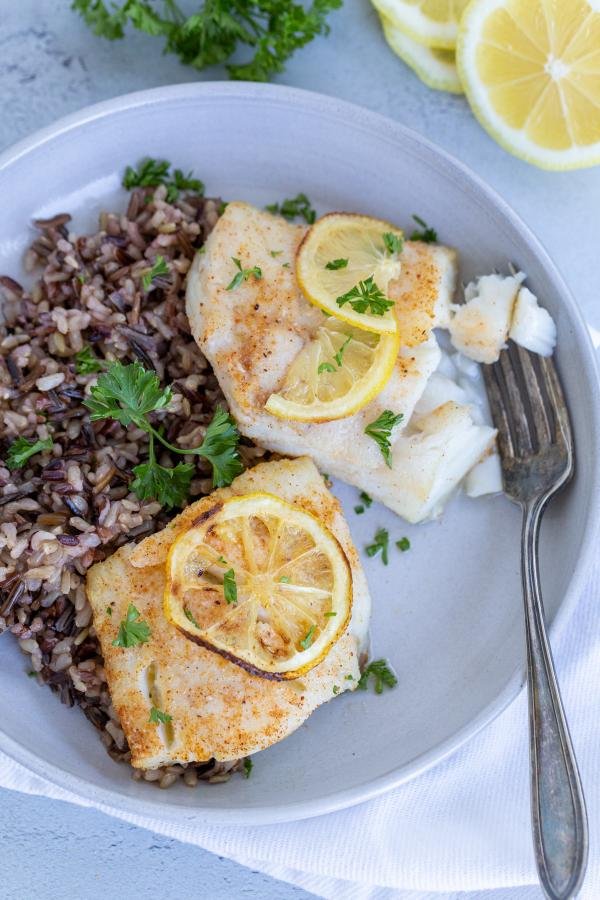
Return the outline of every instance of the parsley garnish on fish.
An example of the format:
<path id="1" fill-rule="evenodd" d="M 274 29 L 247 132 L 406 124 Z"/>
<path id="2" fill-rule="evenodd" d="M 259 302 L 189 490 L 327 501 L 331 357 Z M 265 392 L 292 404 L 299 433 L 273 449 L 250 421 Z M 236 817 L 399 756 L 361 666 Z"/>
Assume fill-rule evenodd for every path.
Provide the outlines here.
<path id="1" fill-rule="evenodd" d="M 253 768 L 253 761 L 248 757 L 246 757 L 243 762 L 244 773 L 246 778 L 249 778 Z"/>
<path id="2" fill-rule="evenodd" d="M 401 552 L 405 552 L 409 550 L 411 545 L 410 540 L 406 537 L 402 537 L 400 540 L 396 541 L 396 546 Z"/>
<path id="3" fill-rule="evenodd" d="M 334 358 L 337 364 L 338 368 L 342 368 L 342 363 L 343 355 L 347 346 L 353 340 L 351 335 L 346 338 L 346 339 L 340 347 L 338 351 L 334 354 Z"/>
<path id="4" fill-rule="evenodd" d="M 112 641 L 113 646 L 126 648 L 130 648 L 140 644 L 147 643 L 151 635 L 151 630 L 147 623 L 141 620 L 139 611 L 131 602 L 127 610 L 126 617 L 121 621 L 116 639 Z"/>
<path id="5" fill-rule="evenodd" d="M 323 614 L 327 618 L 329 618 L 337 616 L 337 612 L 335 611 L 329 611 Z"/>
<path id="6" fill-rule="evenodd" d="M 169 275 L 170 273 L 169 267 L 162 255 L 158 255 L 151 269 L 144 274 L 142 278 L 142 287 L 145 292 L 148 292 L 153 283 L 154 279 L 162 275 Z"/>
<path id="7" fill-rule="evenodd" d="M 184 608 L 184 613 L 187 619 L 198 629 L 201 627 L 195 618 L 192 613 L 188 608 Z"/>
<path id="8" fill-rule="evenodd" d="M 317 369 L 318 374 L 325 372 L 335 373 L 336 369 L 334 365 L 326 361 L 321 363 L 320 363 Z"/>
<path id="9" fill-rule="evenodd" d="M 379 659 L 369 663 L 364 670 L 358 682 L 357 687 L 362 690 L 367 690 L 370 677 L 374 679 L 374 689 L 376 694 L 382 694 L 384 687 L 394 688 L 398 682 L 397 678 L 385 659 Z"/>
<path id="10" fill-rule="evenodd" d="M 135 425 L 150 436 L 148 461 L 132 468 L 135 476 L 132 488 L 140 499 L 154 499 L 168 507 L 182 505 L 188 493 L 194 467 L 191 463 L 181 463 L 172 468 L 163 467 L 156 460 L 154 443 L 156 439 L 170 451 L 179 455 L 197 455 L 206 458 L 213 467 L 213 486 L 218 487 L 228 486 L 243 469 L 237 449 L 240 437 L 235 423 L 224 409 L 218 407 L 207 429 L 202 444 L 196 448 L 183 448 L 172 445 L 152 424 L 149 418 L 150 413 L 166 409 L 171 400 L 172 392 L 169 387 L 163 388 L 156 372 L 146 370 L 137 362 L 127 365 L 117 362 L 108 364 L 107 371 L 100 375 L 84 404 L 90 411 L 90 419 L 94 421 L 109 418 L 119 421 L 124 427 Z"/>
<path id="11" fill-rule="evenodd" d="M 204 191 L 204 185 L 202 181 L 194 177 L 191 171 L 186 174 L 181 169 L 175 169 L 172 175 L 170 171 L 171 164 L 165 160 L 146 158 L 139 163 L 138 169 L 127 165 L 122 181 L 123 186 L 128 190 L 138 187 L 157 187 L 164 184 L 167 188 L 166 200 L 171 203 L 177 200 L 181 191 L 202 195 Z M 97 8 L 102 5 L 96 3 Z"/>
<path id="12" fill-rule="evenodd" d="M 235 265 L 238 270 L 231 281 L 225 289 L 229 291 L 236 289 L 241 284 L 246 281 L 252 276 L 259 280 L 262 278 L 262 271 L 260 267 L 256 266 L 249 268 L 243 268 L 239 259 L 234 257 L 231 257 Z"/>
<path id="13" fill-rule="evenodd" d="M 94 374 L 101 371 L 105 368 L 106 363 L 95 355 L 91 347 L 88 344 L 75 354 L 75 369 L 76 373 L 81 375 Z"/>
<path id="14" fill-rule="evenodd" d="M 327 15 L 340 7 L 343 0 L 313 0 L 309 4 L 286 0 L 197 0 L 194 9 L 183 11 L 175 0 L 126 0 L 119 5 L 102 0 L 72 0 L 72 9 L 77 11 L 95 34 L 109 40 L 124 39 L 127 25 L 154 37 L 163 37 L 165 53 L 175 53 L 183 63 L 199 70 L 224 63 L 230 78 L 239 80 L 268 81 L 273 75 L 283 72 L 288 58 L 320 34 L 328 34 Z M 238 62 L 239 52 L 244 47 L 250 47 L 251 56 Z M 236 62 L 228 62 L 233 56 Z"/>
<path id="15" fill-rule="evenodd" d="M 427 243 L 432 243 L 437 242 L 438 238 L 436 230 L 429 226 L 427 224 L 424 220 L 415 214 L 412 217 L 417 224 L 421 226 L 421 230 L 414 230 L 410 236 L 410 240 L 415 241 L 419 241 Z"/>
<path id="16" fill-rule="evenodd" d="M 338 306 L 343 307 L 347 302 L 357 313 L 369 313 L 376 316 L 383 316 L 394 304 L 394 300 L 389 300 L 374 281 L 374 274 L 363 281 L 361 281 L 346 293 L 336 298 L 336 302 Z"/>
<path id="17" fill-rule="evenodd" d="M 372 499 L 365 491 L 361 491 L 359 496 L 362 503 L 354 507 L 355 513 L 360 514 L 364 513 L 365 509 L 369 508 L 372 504 Z"/>
<path id="18" fill-rule="evenodd" d="M 401 422 L 403 418 L 403 414 L 396 414 L 389 410 L 384 410 L 377 419 L 367 425 L 364 432 L 375 440 L 379 447 L 387 465 L 391 468 L 391 444 L 390 439 L 393 428 Z"/>
<path id="19" fill-rule="evenodd" d="M 233 568 L 231 568 L 223 574 L 223 586 L 225 599 L 228 604 L 237 604 L 237 586 L 235 578 L 235 573 Z"/>
<path id="20" fill-rule="evenodd" d="M 333 685 L 332 691 L 333 689 L 333 694 L 336 695 L 339 693 L 340 689 L 338 685 Z"/>
<path id="21" fill-rule="evenodd" d="M 7 467 L 10 471 L 23 467 L 30 457 L 47 450 L 51 450 L 53 446 L 53 441 L 51 437 L 35 441 L 31 441 L 23 437 L 18 437 L 9 446 L 6 456 L 6 463 Z"/>
<path id="22" fill-rule="evenodd" d="M 305 650 L 308 649 L 313 642 L 316 626 L 312 625 L 307 633 L 304 638 L 299 641 L 301 648 Z"/>
<path id="23" fill-rule="evenodd" d="M 386 232 L 381 235 L 387 252 L 391 255 L 397 255 L 403 250 L 403 239 L 392 232 Z"/>
<path id="24" fill-rule="evenodd" d="M 148 723 L 151 724 L 160 724 L 158 723 L 166 724 L 172 722 L 172 716 L 152 706 L 150 712 Z"/>
<path id="25" fill-rule="evenodd" d="M 381 553 L 381 559 L 384 565 L 388 565 L 389 534 L 387 530 L 383 528 L 377 530 L 375 535 L 374 542 L 365 548 L 366 552 L 369 557 L 373 557 L 379 553 Z"/>
<path id="26" fill-rule="evenodd" d="M 282 576 L 279 578 L 279 582 L 282 583 L 290 583 L 290 577 L 288 576 Z"/>
<path id="27" fill-rule="evenodd" d="M 326 269 L 335 271 L 344 268 L 348 266 L 349 258 L 338 258 L 329 261 L 325 266 Z"/>
<path id="28" fill-rule="evenodd" d="M 290 199 L 286 199 L 280 204 L 276 203 L 265 206 L 268 211 L 274 214 L 278 214 L 289 220 L 299 217 L 302 217 L 309 224 L 313 224 L 316 218 L 316 214 L 307 195 L 303 193 L 299 193 L 295 198 Z"/>

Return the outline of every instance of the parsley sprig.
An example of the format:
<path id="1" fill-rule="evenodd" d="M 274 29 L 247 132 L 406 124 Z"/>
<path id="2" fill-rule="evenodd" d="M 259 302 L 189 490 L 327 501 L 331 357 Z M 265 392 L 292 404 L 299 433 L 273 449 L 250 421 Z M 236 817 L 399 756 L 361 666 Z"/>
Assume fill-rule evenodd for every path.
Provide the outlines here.
<path id="1" fill-rule="evenodd" d="M 230 568 L 223 574 L 223 586 L 225 599 L 228 605 L 237 603 L 238 596 L 236 579 L 234 569 Z"/>
<path id="2" fill-rule="evenodd" d="M 396 256 L 403 250 L 403 238 L 392 232 L 384 232 L 382 237 L 386 250 L 390 256 Z"/>
<path id="3" fill-rule="evenodd" d="M 394 301 L 387 298 L 383 292 L 374 281 L 374 275 L 371 275 L 363 281 L 361 281 L 347 292 L 335 299 L 338 306 L 343 307 L 347 302 L 357 313 L 364 313 L 368 311 L 371 315 L 382 316 L 394 305 Z"/>
<path id="4" fill-rule="evenodd" d="M 127 610 L 126 617 L 121 621 L 116 639 L 112 641 L 113 646 L 125 648 L 130 648 L 140 644 L 147 643 L 151 635 L 151 630 L 147 623 L 140 619 L 140 613 L 134 604 L 130 603 Z"/>
<path id="5" fill-rule="evenodd" d="M 150 724 L 167 724 L 172 722 L 172 716 L 164 712 L 153 706 L 152 705 L 148 722 Z"/>
<path id="6" fill-rule="evenodd" d="M 352 339 L 352 335 L 349 335 L 339 348 L 337 352 L 334 354 L 333 359 L 335 360 L 336 366 L 327 361 L 320 363 L 317 370 L 318 374 L 326 371 L 328 372 L 335 373 L 336 369 L 342 368 L 343 362 L 343 355 L 348 345 Z"/>
<path id="7" fill-rule="evenodd" d="M 397 414 L 390 410 L 384 410 L 377 419 L 367 425 L 364 432 L 375 440 L 379 447 L 387 465 L 391 468 L 392 463 L 391 456 L 391 435 L 393 428 L 399 424 L 403 418 L 403 413 Z"/>
<path id="8" fill-rule="evenodd" d="M 231 291 L 237 288 L 241 284 L 253 276 L 258 280 L 262 279 L 262 271 L 260 267 L 255 265 L 255 266 L 248 268 L 243 268 L 239 258 L 231 257 L 238 271 L 227 286 L 226 290 Z"/>
<path id="9" fill-rule="evenodd" d="M 381 560 L 386 567 L 389 561 L 388 555 L 389 545 L 389 533 L 385 528 L 381 528 L 376 531 L 374 542 L 365 548 L 366 552 L 369 557 L 373 557 L 381 552 Z"/>
<path id="10" fill-rule="evenodd" d="M 42 440 L 30 441 L 26 438 L 20 437 L 11 442 L 6 455 L 6 465 L 10 471 L 23 467 L 30 457 L 47 450 L 53 449 L 53 441 L 51 437 Z"/>
<path id="11" fill-rule="evenodd" d="M 313 209 L 310 201 L 306 194 L 301 192 L 294 198 L 290 198 L 283 200 L 281 204 L 276 203 L 265 206 L 268 211 L 274 214 L 278 214 L 289 220 L 302 216 L 307 223 L 312 225 L 315 221 L 317 212 Z"/>
<path id="12" fill-rule="evenodd" d="M 348 267 L 349 258 L 337 258 L 333 259 L 326 263 L 325 268 L 333 271 Z"/>
<path id="13" fill-rule="evenodd" d="M 138 169 L 127 165 L 122 181 L 123 186 L 128 190 L 138 187 L 156 187 L 164 184 L 167 188 L 166 200 L 171 203 L 178 199 L 181 192 L 188 192 L 202 195 L 204 191 L 204 185 L 202 181 L 194 177 L 191 171 L 186 174 L 181 169 L 175 169 L 171 175 L 171 163 L 165 160 L 146 158 L 139 163 Z M 102 4 L 96 4 L 98 15 Z M 73 8 L 77 8 L 76 3 Z"/>
<path id="14" fill-rule="evenodd" d="M 385 659 L 378 659 L 370 662 L 364 670 L 357 684 L 358 689 L 367 690 L 370 678 L 374 678 L 374 689 L 376 694 L 382 694 L 384 687 L 392 688 L 396 686 L 398 681 L 396 676 Z"/>
<path id="15" fill-rule="evenodd" d="M 421 226 L 421 230 L 415 229 L 410 236 L 410 240 L 415 241 L 419 241 L 427 243 L 437 243 L 438 237 L 436 230 L 428 225 L 423 219 L 415 214 L 412 217 L 417 224 Z"/>
<path id="16" fill-rule="evenodd" d="M 125 0 L 119 5 L 103 0 L 72 0 L 72 8 L 77 11 L 95 34 L 110 40 L 124 39 L 127 24 L 149 35 L 165 38 L 165 53 L 174 53 L 185 63 L 201 70 L 208 66 L 225 63 L 229 75 L 232 79 L 267 81 L 275 74 L 283 72 L 289 56 L 320 34 L 327 34 L 329 30 L 326 20 L 329 13 L 342 5 L 342 0 L 314 0 L 309 4 L 287 0 L 205 0 L 196 4 L 196 10 L 188 15 L 181 10 L 176 0 Z M 227 62 L 243 46 L 251 48 L 252 56 L 239 64 Z"/>
<path id="17" fill-rule="evenodd" d="M 157 463 L 155 452 L 156 439 L 172 452 L 181 455 L 195 455 L 205 457 L 212 465 L 214 487 L 228 486 L 243 469 L 237 449 L 240 437 L 235 423 L 224 409 L 217 408 L 201 445 L 191 449 L 174 446 L 153 426 L 149 418 L 149 414 L 165 409 L 171 401 L 172 392 L 169 387 L 163 388 L 156 373 L 143 368 L 139 362 L 127 365 L 117 362 L 108 364 L 107 371 L 100 375 L 84 404 L 90 411 L 91 421 L 109 418 L 119 421 L 124 427 L 134 425 L 150 435 L 148 461 L 137 465 L 133 470 L 135 477 L 132 488 L 140 499 L 155 499 L 166 507 L 182 505 L 188 493 L 194 467 L 191 463 L 181 463 L 170 469 Z"/>

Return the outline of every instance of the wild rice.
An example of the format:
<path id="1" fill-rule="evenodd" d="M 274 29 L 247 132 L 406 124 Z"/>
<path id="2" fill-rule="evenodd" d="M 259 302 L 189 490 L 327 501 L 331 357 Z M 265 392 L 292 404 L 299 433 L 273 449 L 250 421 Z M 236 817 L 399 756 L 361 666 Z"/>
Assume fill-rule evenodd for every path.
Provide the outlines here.
<path id="1" fill-rule="evenodd" d="M 0 276 L 0 288 L 5 320 L 0 327 L 0 632 L 11 632 L 28 658 L 30 671 L 68 706 L 77 705 L 94 725 L 112 758 L 129 764 L 130 752 L 112 705 L 85 588 L 86 570 L 133 537 L 137 540 L 164 527 L 170 516 L 155 502 L 141 501 L 129 490 L 133 467 L 147 457 L 147 434 L 108 420 L 91 424 L 82 401 L 97 376 L 77 374 L 74 355 L 88 345 L 100 360 L 139 361 L 173 389 L 173 400 L 167 413 L 170 439 L 182 447 L 198 445 L 218 403 L 225 404 L 215 377 L 191 336 L 184 309 L 184 279 L 194 255 L 218 219 L 220 201 L 189 195 L 167 204 L 165 187 L 132 190 L 127 213 L 102 212 L 99 232 L 81 237 L 70 231 L 68 213 L 33 222 L 39 233 L 25 256 L 25 270 L 42 272 L 29 291 L 9 276 Z M 240 768 L 240 762 L 218 763 L 211 761 L 144 772 L 132 770 L 133 777 L 165 788 L 177 782 L 193 787 L 201 781 L 219 782 Z M 3 461 L 11 442 L 21 436 L 34 441 L 52 436 L 53 448 L 30 458 L 23 468 L 10 472 Z M 188 456 L 198 469 L 191 485 L 191 500 L 211 491 L 211 470 L 200 456 Z M 141 278 L 160 253 L 169 264 L 170 274 L 155 280 L 149 293 L 142 291 Z M 265 452 L 245 441 L 240 450 L 249 465 Z M 170 464 L 166 450 L 159 461 Z"/>

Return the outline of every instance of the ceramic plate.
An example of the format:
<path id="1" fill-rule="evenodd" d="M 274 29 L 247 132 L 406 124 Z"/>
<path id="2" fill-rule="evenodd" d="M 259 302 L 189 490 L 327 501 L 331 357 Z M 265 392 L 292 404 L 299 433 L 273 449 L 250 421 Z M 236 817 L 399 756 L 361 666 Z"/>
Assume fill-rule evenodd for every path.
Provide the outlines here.
<path id="1" fill-rule="evenodd" d="M 130 95 L 84 110 L 23 142 L 0 157 L 0 271 L 20 278 L 20 256 L 31 237 L 30 219 L 66 210 L 75 213 L 76 228 L 91 228 L 100 209 L 124 208 L 126 197 L 119 183 L 124 166 L 147 155 L 165 158 L 205 180 L 208 195 L 266 203 L 305 191 L 319 210 L 353 210 L 408 225 L 414 212 L 436 227 L 441 241 L 459 248 L 463 280 L 513 263 L 528 274 L 529 283 L 558 324 L 558 359 L 574 422 L 578 461 L 575 481 L 550 509 L 544 521 L 541 542 L 542 579 L 548 617 L 556 631 L 576 597 L 593 550 L 599 483 L 596 449 L 600 444 L 598 393 L 593 354 L 581 316 L 553 264 L 534 237 L 505 204 L 462 165 L 397 123 L 334 99 L 281 87 L 213 83 L 178 86 Z M 252 777 L 192 790 L 180 785 L 166 792 L 131 779 L 129 770 L 109 759 L 94 729 L 78 711 L 68 709 L 24 675 L 28 664 L 8 634 L 0 642 L 0 749 L 38 774 L 84 798 L 122 810 L 179 822 L 264 823 L 312 816 L 363 801 L 398 784 L 439 761 L 489 722 L 518 693 L 523 681 L 524 642 L 519 579 L 519 512 L 503 498 L 453 500 L 441 521 L 411 528 L 382 506 L 355 516 L 356 489 L 337 483 L 334 489 L 343 502 L 357 546 L 368 544 L 378 526 L 386 526 L 393 538 L 410 537 L 411 552 L 393 554 L 387 569 L 378 558 L 364 560 L 373 598 L 372 651 L 391 660 L 400 680 L 397 689 L 378 696 L 371 693 L 347 694 L 321 708 L 291 737 L 255 757 Z"/>

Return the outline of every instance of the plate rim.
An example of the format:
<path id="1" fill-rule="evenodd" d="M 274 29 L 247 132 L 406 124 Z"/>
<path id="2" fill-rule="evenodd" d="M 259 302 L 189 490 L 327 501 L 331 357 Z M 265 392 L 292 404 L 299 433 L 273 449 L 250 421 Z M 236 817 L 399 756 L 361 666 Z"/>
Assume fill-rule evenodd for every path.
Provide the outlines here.
<path id="1" fill-rule="evenodd" d="M 340 119 L 354 126 L 363 125 L 395 142 L 399 140 L 425 150 L 432 159 L 463 179 L 481 196 L 517 231 L 525 244 L 537 257 L 568 312 L 568 319 L 580 348 L 580 361 L 596 396 L 600 391 L 600 374 L 590 335 L 581 312 L 557 267 L 538 238 L 503 198 L 470 168 L 433 142 L 389 117 L 356 104 L 317 92 L 282 85 L 215 81 L 182 83 L 128 93 L 80 109 L 18 141 L 0 154 L 0 174 L 26 155 L 61 136 L 91 122 L 133 109 L 201 98 L 216 101 L 231 98 L 253 99 L 317 112 L 326 118 Z M 525 665 L 514 671 L 500 694 L 463 727 L 444 741 L 409 762 L 362 784 L 306 801 L 264 806 L 221 808 L 196 807 L 193 811 L 173 803 L 134 798 L 116 790 L 101 788 L 52 764 L 47 763 L 0 731 L 0 749 L 12 760 L 58 788 L 73 794 L 81 801 L 95 804 L 108 813 L 129 818 L 146 817 L 179 824 L 262 825 L 305 819 L 357 805 L 398 787 L 450 756 L 504 711 L 519 694 L 525 682 Z M 600 504 L 590 504 L 587 511 L 588 525 L 566 592 L 550 627 L 551 639 L 556 640 L 572 613 L 594 556 L 595 542 L 600 532 Z M 592 496 L 600 492 L 600 457 L 597 452 L 593 461 L 590 487 Z M 595 447 L 600 446 L 600 411 L 595 404 L 591 424 Z"/>

